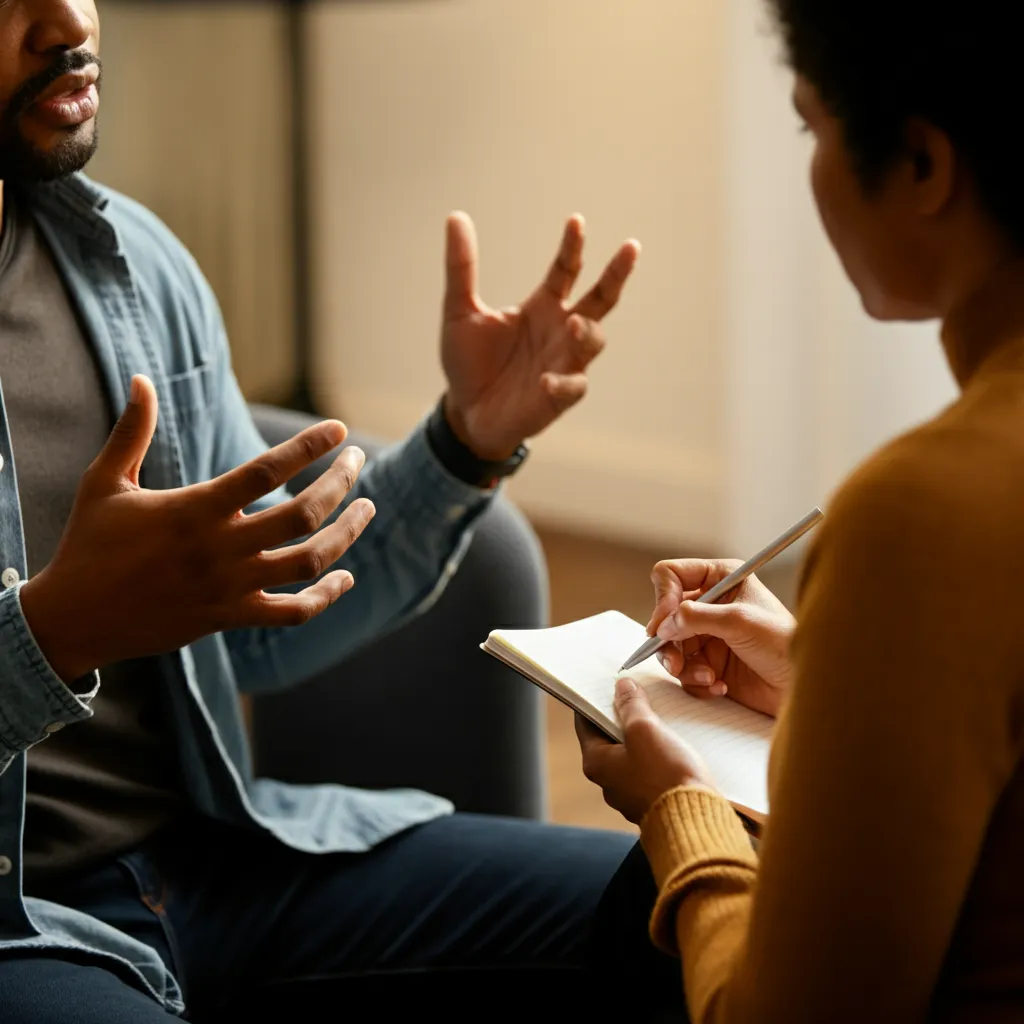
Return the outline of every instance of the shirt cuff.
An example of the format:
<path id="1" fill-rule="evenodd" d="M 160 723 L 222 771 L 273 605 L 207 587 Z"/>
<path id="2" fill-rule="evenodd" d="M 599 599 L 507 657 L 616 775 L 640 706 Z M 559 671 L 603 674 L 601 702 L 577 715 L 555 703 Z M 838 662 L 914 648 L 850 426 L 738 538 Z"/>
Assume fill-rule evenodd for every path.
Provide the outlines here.
<path id="1" fill-rule="evenodd" d="M 406 440 L 382 452 L 372 463 L 375 501 L 381 499 L 391 507 L 402 510 L 404 518 L 418 520 L 427 517 L 449 526 L 466 519 L 474 519 L 493 499 L 501 488 L 484 489 L 468 484 L 452 475 L 435 455 L 429 443 L 424 419 Z"/>
<path id="2" fill-rule="evenodd" d="M 696 787 L 680 787 L 666 793 L 650 808 L 641 825 L 641 841 L 649 861 L 659 893 L 650 922 L 651 938 L 660 949 L 674 955 L 678 953 L 675 935 L 676 909 L 688 891 L 700 881 L 710 879 L 729 879 L 752 882 L 757 869 L 757 858 L 743 825 L 728 801 L 718 793 Z"/>
<path id="3" fill-rule="evenodd" d="M 91 673 L 69 687 L 56 675 L 37 643 L 24 616 L 20 600 L 21 585 L 0 594 L 0 747 L 9 754 L 20 753 L 66 725 L 89 719 L 92 715 L 91 703 L 100 688 L 99 672 Z"/>

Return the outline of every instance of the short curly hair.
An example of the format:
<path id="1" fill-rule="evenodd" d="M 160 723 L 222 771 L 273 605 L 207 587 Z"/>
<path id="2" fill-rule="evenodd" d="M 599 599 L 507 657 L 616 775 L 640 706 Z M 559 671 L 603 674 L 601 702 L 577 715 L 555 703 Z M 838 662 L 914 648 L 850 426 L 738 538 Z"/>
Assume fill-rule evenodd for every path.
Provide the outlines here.
<path id="1" fill-rule="evenodd" d="M 815 86 L 826 106 L 842 123 L 847 147 L 864 188 L 873 190 L 906 147 L 906 122 L 919 117 L 945 132 L 973 175 L 982 204 L 1011 242 L 1024 250 L 1024 146 L 1019 118 L 1024 111 L 1024 5 L 1017 0 L 974 0 L 968 3 L 945 0 L 766 0 L 781 32 L 791 67 Z"/>

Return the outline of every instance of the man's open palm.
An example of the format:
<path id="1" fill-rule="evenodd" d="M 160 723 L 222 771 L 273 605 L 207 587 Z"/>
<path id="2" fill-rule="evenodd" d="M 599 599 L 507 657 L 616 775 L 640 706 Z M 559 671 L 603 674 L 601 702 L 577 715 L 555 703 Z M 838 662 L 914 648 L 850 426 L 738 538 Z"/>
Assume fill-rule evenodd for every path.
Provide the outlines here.
<path id="1" fill-rule="evenodd" d="M 541 284 L 520 307 L 495 311 L 484 304 L 477 293 L 478 255 L 475 227 L 468 216 L 458 212 L 449 218 L 447 228 L 447 279 L 442 340 L 442 363 L 450 385 L 445 405 L 453 427 L 481 458 L 506 459 L 523 440 L 537 435 L 584 396 L 587 386 L 586 369 L 606 344 L 599 322 L 614 308 L 637 261 L 640 249 L 637 241 L 624 242 L 597 282 L 576 304 L 570 304 L 570 295 L 582 268 L 584 221 L 578 214 L 568 220 L 558 254 Z"/>

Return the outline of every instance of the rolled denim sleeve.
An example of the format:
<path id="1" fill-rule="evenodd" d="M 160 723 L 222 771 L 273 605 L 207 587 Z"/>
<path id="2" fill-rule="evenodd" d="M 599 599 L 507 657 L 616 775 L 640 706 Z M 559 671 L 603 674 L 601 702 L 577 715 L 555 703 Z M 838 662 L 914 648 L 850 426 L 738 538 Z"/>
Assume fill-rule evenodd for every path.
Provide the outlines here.
<path id="1" fill-rule="evenodd" d="M 76 682 L 74 690 L 66 685 L 54 672 L 36 642 L 22 611 L 19 586 L 0 593 L 0 773 L 4 770 L 16 756 L 66 725 L 86 720 L 92 716 L 91 703 L 99 688 L 99 676 L 97 672 Z"/>

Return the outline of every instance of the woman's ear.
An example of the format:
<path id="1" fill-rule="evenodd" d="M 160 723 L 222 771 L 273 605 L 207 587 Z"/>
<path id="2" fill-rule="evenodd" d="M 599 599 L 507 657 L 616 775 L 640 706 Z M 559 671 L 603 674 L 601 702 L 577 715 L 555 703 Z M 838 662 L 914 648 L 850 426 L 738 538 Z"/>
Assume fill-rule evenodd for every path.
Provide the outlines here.
<path id="1" fill-rule="evenodd" d="M 924 120 L 914 119 L 908 123 L 906 131 L 906 146 L 913 174 L 912 188 L 914 206 L 920 215 L 933 216 L 943 211 L 954 196 L 957 168 L 957 162 L 955 150 L 947 134 Z"/>

